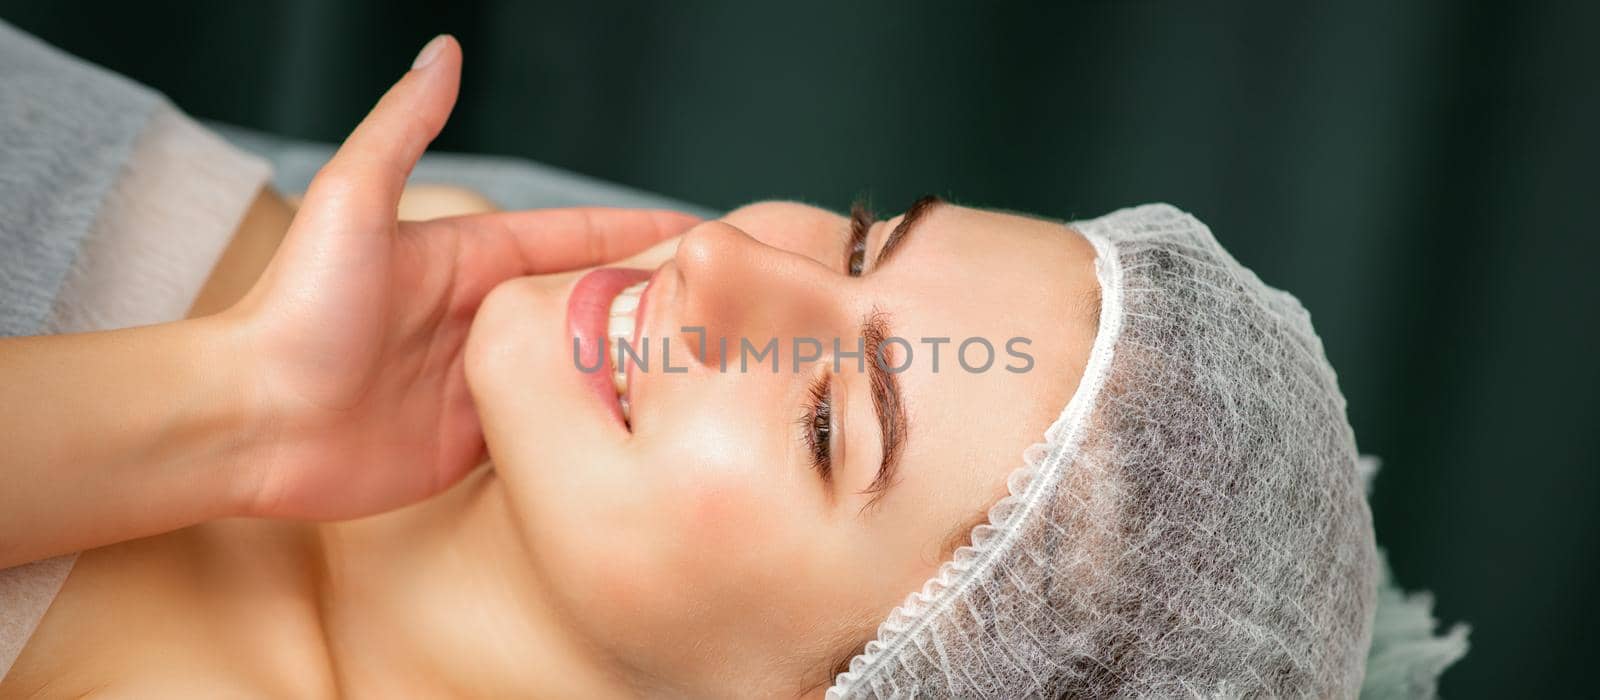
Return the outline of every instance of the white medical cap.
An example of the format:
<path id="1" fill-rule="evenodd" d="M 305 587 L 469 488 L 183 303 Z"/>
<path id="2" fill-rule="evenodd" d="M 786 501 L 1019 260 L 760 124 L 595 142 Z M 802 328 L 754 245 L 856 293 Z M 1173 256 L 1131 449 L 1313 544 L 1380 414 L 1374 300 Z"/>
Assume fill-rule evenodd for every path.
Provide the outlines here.
<path id="1" fill-rule="evenodd" d="M 1131 208 L 1073 226 L 1094 245 L 1102 300 L 1100 325 L 1083 379 L 1063 412 L 1007 481 L 1009 492 L 935 577 L 896 608 L 828 692 L 828 698 L 880 697 L 1353 696 L 1361 686 L 1375 607 L 1377 551 L 1344 399 L 1307 313 L 1293 296 L 1267 286 L 1233 259 L 1198 220 L 1168 205 Z"/>

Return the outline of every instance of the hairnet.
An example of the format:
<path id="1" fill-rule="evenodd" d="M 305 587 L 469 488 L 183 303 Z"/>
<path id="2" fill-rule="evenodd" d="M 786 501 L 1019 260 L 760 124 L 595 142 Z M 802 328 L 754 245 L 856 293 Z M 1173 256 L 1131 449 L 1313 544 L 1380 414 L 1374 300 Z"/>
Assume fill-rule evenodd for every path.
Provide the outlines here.
<path id="1" fill-rule="evenodd" d="M 1144 205 L 1073 225 L 1095 246 L 1102 301 L 1099 328 L 1084 375 L 1068 405 L 1007 481 L 1008 491 L 938 574 L 896 608 L 827 694 L 830 699 L 869 696 L 908 697 L 1354 695 L 1361 685 L 1375 606 L 1377 551 L 1344 400 L 1307 313 L 1291 295 L 1267 286 L 1224 251 L 1204 224 L 1170 205 Z"/>
<path id="2" fill-rule="evenodd" d="M 1376 610 L 1360 696 L 1364 700 L 1417 700 L 1437 697 L 1438 676 L 1468 653 L 1470 626 L 1458 622 L 1442 633 L 1437 631 L 1438 622 L 1432 613 L 1433 597 L 1427 591 L 1406 593 L 1394 581 L 1384 554 L 1380 548 Z M 1363 456 L 1358 464 L 1370 495 L 1379 462 L 1376 457 Z"/>

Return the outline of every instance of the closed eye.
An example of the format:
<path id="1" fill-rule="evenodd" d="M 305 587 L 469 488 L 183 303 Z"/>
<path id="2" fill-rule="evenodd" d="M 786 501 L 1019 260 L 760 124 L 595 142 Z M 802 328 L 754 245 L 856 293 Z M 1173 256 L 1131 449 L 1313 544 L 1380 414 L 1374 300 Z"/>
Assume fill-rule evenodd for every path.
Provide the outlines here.
<path id="1" fill-rule="evenodd" d="M 813 380 L 808 389 L 808 397 L 800 421 L 804 441 L 813 466 L 826 485 L 832 487 L 832 441 L 836 428 L 833 422 L 831 375 L 824 373 Z"/>

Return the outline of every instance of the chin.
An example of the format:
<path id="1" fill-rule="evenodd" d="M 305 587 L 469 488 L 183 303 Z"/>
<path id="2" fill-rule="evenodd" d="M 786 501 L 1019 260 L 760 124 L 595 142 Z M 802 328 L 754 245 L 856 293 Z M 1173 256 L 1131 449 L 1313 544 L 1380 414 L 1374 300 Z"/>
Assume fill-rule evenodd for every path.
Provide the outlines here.
<path id="1" fill-rule="evenodd" d="M 518 278 L 500 284 L 486 296 L 473 321 L 463 355 L 466 378 L 484 430 L 490 454 L 500 473 L 514 473 L 524 465 L 539 462 L 567 450 L 551 449 L 558 443 L 594 444 L 611 432 L 606 426 L 612 419 L 603 411 L 584 381 L 588 377 L 575 369 L 565 328 L 567 292 L 577 277 L 569 274 Z"/>

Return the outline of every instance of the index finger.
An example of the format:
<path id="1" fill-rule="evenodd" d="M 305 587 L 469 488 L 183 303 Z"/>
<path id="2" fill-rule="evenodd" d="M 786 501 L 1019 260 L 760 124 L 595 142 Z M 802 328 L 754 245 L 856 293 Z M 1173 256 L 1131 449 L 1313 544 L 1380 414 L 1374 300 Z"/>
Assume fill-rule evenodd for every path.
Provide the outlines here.
<path id="1" fill-rule="evenodd" d="M 639 252 L 662 240 L 681 234 L 702 221 L 699 217 L 669 210 L 581 207 L 569 208 L 474 214 L 432 221 L 432 225 L 446 225 L 455 229 L 464 245 L 472 245 L 476 237 L 485 243 L 509 240 L 520 254 L 524 268 L 520 274 L 540 274 L 603 265 Z"/>

